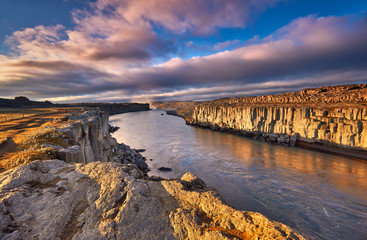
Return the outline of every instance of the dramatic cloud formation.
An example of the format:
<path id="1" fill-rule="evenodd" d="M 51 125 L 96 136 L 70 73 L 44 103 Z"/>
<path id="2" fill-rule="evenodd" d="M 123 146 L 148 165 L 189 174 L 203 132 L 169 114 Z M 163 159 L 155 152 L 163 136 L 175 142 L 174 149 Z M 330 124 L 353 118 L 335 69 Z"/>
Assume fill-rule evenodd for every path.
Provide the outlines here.
<path id="1" fill-rule="evenodd" d="M 218 53 L 186 59 L 180 56 L 181 47 L 191 48 L 194 44 L 187 36 L 201 36 L 214 34 L 220 28 L 245 28 L 253 15 L 279 2 L 274 0 L 261 1 L 214 0 L 197 1 L 193 0 L 144 1 L 140 0 L 99 0 L 92 3 L 90 10 L 75 10 L 72 14 L 75 26 L 72 30 L 61 25 L 49 26 L 42 25 L 14 32 L 6 41 L 13 51 L 10 55 L 0 55 L 0 95 L 6 97 L 24 95 L 34 98 L 58 101 L 131 101 L 207 99 L 228 96 L 266 94 L 322 85 L 367 81 L 367 16 L 353 15 L 338 17 L 317 17 L 312 15 L 296 19 L 265 38 L 256 38 L 243 44 L 247 39 L 234 39 L 215 43 L 211 48 Z"/>

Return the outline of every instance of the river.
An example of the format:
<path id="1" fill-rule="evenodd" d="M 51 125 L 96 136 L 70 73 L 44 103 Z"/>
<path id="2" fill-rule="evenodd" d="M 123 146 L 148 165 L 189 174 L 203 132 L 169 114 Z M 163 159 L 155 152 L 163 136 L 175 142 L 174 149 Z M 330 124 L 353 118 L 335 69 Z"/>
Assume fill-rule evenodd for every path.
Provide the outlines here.
<path id="1" fill-rule="evenodd" d="M 192 172 L 204 180 L 208 185 L 216 188 L 226 203 L 237 209 L 262 213 L 270 219 L 284 223 L 311 239 L 367 239 L 367 162 L 355 160 L 293 147 L 278 146 L 253 140 L 238 136 L 185 125 L 185 121 L 178 117 L 167 115 L 164 111 L 154 110 L 142 112 L 128 113 L 111 116 L 110 123 L 121 128 L 112 135 L 119 141 L 129 145 L 133 148 L 142 148 L 147 150 L 141 154 L 146 157 L 150 170 L 149 174 L 166 178 L 178 178 L 188 171 Z M 159 166 L 172 168 L 172 172 L 164 172 L 158 171 Z"/>

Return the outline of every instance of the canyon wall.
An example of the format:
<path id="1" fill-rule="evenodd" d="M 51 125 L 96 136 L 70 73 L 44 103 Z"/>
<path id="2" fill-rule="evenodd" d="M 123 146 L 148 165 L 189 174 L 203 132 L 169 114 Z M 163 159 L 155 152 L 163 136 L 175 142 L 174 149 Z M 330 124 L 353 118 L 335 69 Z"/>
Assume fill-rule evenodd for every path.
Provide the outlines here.
<path id="1" fill-rule="evenodd" d="M 287 145 L 294 145 L 299 141 L 311 143 L 319 143 L 325 146 L 363 150 L 367 150 L 367 84 L 353 85 L 327 87 L 312 89 L 306 89 L 299 92 L 257 97 L 229 98 L 214 100 L 195 107 L 188 124 L 210 128 L 214 130 L 233 131 L 248 136 L 270 142 Z"/>
<path id="2" fill-rule="evenodd" d="M 345 108 L 323 109 L 308 107 L 243 107 L 221 106 L 200 106 L 195 108 L 191 124 L 205 127 L 209 127 L 216 131 L 220 129 L 227 130 L 232 129 L 241 131 L 246 135 L 265 135 L 279 142 L 294 145 L 296 140 L 301 140 L 311 142 L 318 142 L 323 144 L 343 147 L 367 149 L 367 108 Z"/>
<path id="3" fill-rule="evenodd" d="M 69 136 L 69 147 L 63 148 L 58 148 L 58 159 L 68 162 L 83 163 L 85 164 L 97 161 L 106 162 L 111 162 L 132 163 L 137 165 L 142 171 L 147 172 L 149 168 L 145 162 L 145 159 L 141 154 L 136 152 L 135 150 L 124 144 L 118 144 L 115 138 L 111 137 L 109 132 L 110 126 L 108 122 L 109 116 L 108 112 L 98 111 L 87 111 L 82 114 L 65 116 L 72 121 L 61 128 L 59 130 Z"/>

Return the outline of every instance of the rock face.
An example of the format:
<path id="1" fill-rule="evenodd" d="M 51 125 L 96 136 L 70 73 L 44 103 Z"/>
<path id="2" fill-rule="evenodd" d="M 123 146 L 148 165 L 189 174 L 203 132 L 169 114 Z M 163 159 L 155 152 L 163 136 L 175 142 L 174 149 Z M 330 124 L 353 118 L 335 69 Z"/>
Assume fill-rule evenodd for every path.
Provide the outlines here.
<path id="1" fill-rule="evenodd" d="M 244 135 L 270 142 L 287 145 L 295 145 L 297 140 L 314 143 L 321 143 L 321 145 L 363 150 L 367 150 L 367 84 L 362 84 L 358 85 L 352 85 L 325 87 L 314 89 L 306 89 L 300 92 L 287 93 L 274 95 L 255 97 L 232 98 L 220 99 L 207 102 L 195 107 L 191 117 L 190 124 L 204 127 L 208 127 L 214 130 L 235 131 Z"/>
<path id="2" fill-rule="evenodd" d="M 322 144 L 348 148 L 367 149 L 367 108 L 335 108 L 327 109 L 323 108 L 299 107 L 248 107 L 244 106 L 240 107 L 224 106 L 201 106 L 195 108 L 191 124 L 205 127 L 209 127 L 214 130 L 227 130 L 232 129 L 240 131 L 245 135 L 261 138 L 277 143 L 294 145 L 296 140 L 301 140 L 309 142 L 317 142 Z"/>
<path id="3" fill-rule="evenodd" d="M 271 221 L 262 215 L 257 213 L 238 211 L 226 205 L 221 201 L 216 192 L 205 186 L 204 182 L 192 174 L 185 174 L 181 180 L 163 180 L 145 177 L 143 172 L 134 164 L 108 163 L 95 162 L 87 164 L 72 164 L 57 160 L 37 161 L 12 169 L 0 174 L 0 239 L 304 239 L 284 224 Z"/>
<path id="4" fill-rule="evenodd" d="M 124 144 L 118 144 L 115 138 L 111 137 L 110 132 L 109 134 L 110 128 L 108 121 L 109 114 L 101 111 L 88 111 L 80 115 L 67 117 L 73 121 L 71 123 L 66 125 L 59 130 L 69 135 L 73 139 L 72 146 L 67 148 L 58 149 L 58 159 L 63 160 L 66 162 L 87 163 L 98 161 L 105 162 L 114 161 L 112 162 L 130 163 L 137 164 L 144 172 L 148 172 L 148 167 L 145 162 L 145 158 L 139 153 Z"/>

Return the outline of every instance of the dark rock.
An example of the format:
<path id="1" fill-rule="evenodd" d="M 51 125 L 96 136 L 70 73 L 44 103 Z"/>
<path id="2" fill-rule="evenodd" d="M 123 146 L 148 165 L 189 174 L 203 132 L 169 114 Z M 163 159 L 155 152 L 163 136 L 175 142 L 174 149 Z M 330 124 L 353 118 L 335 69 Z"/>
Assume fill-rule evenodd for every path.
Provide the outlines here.
<path id="1" fill-rule="evenodd" d="M 20 97 L 15 97 L 15 98 L 14 100 L 19 103 L 24 104 L 28 104 L 32 102 L 28 99 L 29 98 L 22 96 L 18 96 Z"/>
<path id="2" fill-rule="evenodd" d="M 173 171 L 171 170 L 173 169 L 165 167 L 161 167 L 157 170 L 165 172 Z"/>
<path id="3" fill-rule="evenodd" d="M 160 182 L 158 181 L 166 180 L 158 176 L 150 176 L 145 178 L 151 181 L 155 181 Z"/>
<path id="4" fill-rule="evenodd" d="M 141 152 L 145 152 L 147 150 L 143 149 L 136 149 L 135 151 L 139 153 Z"/>
<path id="5" fill-rule="evenodd" d="M 121 128 L 120 127 L 116 126 L 109 125 L 109 133 L 113 133 L 117 131 L 117 130 Z"/>
<path id="6" fill-rule="evenodd" d="M 137 165 L 139 169 L 143 171 L 145 173 L 149 172 L 149 170 L 148 166 L 145 161 L 146 160 L 140 159 L 138 159 L 135 164 Z"/>

